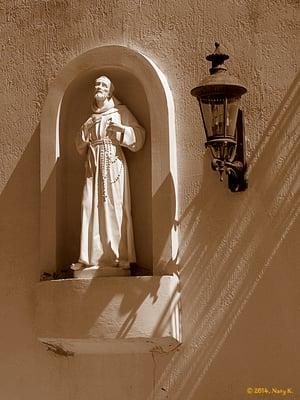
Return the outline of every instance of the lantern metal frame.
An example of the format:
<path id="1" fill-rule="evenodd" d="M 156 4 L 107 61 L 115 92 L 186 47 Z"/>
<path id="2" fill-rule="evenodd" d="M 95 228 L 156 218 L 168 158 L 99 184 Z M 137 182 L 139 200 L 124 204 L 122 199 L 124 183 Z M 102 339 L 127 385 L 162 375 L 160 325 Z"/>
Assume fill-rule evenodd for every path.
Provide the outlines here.
<path id="1" fill-rule="evenodd" d="M 243 112 L 238 106 L 238 102 L 242 95 L 247 92 L 246 87 L 228 73 L 224 63 L 229 57 L 226 53 L 221 50 L 219 43 L 215 43 L 216 48 L 214 53 L 205 58 L 213 63 L 210 69 L 210 75 L 203 80 L 198 86 L 191 90 L 191 94 L 198 100 L 207 140 L 205 146 L 210 148 L 213 158 L 211 165 L 213 170 L 218 171 L 220 175 L 220 180 L 223 180 L 223 171 L 228 175 L 228 187 L 233 192 L 245 191 L 248 185 L 246 177 L 247 166 L 245 152 L 245 138 Z M 203 110 L 204 104 L 211 106 L 210 112 L 212 117 L 213 104 L 219 104 L 221 112 L 220 131 L 216 133 L 213 132 L 213 121 L 208 121 L 209 114 L 205 116 Z M 233 110 L 235 117 L 229 122 L 229 113 L 228 106 L 229 102 L 234 106 Z M 208 124 L 212 130 L 209 132 Z M 231 134 L 227 132 L 231 130 Z"/>

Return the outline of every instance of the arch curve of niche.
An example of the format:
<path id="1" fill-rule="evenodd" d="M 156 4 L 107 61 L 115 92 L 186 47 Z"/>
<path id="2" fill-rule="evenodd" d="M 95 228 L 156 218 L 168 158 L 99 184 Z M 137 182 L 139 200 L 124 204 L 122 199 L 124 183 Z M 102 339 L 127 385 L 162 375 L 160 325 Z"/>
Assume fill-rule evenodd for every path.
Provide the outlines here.
<path id="1" fill-rule="evenodd" d="M 115 96 L 132 111 L 146 131 L 146 141 L 143 149 L 138 153 L 125 152 L 130 174 L 131 199 L 137 263 L 146 274 L 162 275 L 177 272 L 178 234 L 176 227 L 177 215 L 177 189 L 175 119 L 172 95 L 166 79 L 160 70 L 149 58 L 134 50 L 121 46 L 106 46 L 95 48 L 79 56 L 66 65 L 51 86 L 43 109 L 41 121 L 41 223 L 40 247 L 41 251 L 41 270 L 49 272 L 59 271 L 63 267 L 77 261 L 79 253 L 81 200 L 84 177 L 84 160 L 77 154 L 74 143 L 75 134 L 91 113 L 94 79 L 101 75 L 108 75 L 116 86 Z"/>

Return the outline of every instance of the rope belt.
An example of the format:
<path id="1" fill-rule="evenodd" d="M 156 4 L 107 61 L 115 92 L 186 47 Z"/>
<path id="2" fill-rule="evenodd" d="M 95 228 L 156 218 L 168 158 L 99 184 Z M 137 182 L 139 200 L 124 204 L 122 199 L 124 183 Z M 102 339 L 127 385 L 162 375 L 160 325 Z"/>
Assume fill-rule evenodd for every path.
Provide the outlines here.
<path id="1" fill-rule="evenodd" d="M 95 147 L 99 145 L 104 145 L 104 146 L 108 144 L 109 145 L 113 144 L 112 143 L 111 139 L 108 137 L 104 137 L 104 138 L 93 140 L 95 141 L 93 141 L 89 143 L 94 147 Z"/>
<path id="2" fill-rule="evenodd" d="M 120 158 L 116 155 L 112 155 L 112 141 L 108 136 L 103 138 L 94 140 L 95 141 L 90 142 L 90 152 L 92 157 L 94 170 L 95 171 L 99 162 L 99 171 L 101 178 L 101 195 L 105 201 L 107 199 L 108 179 L 110 184 L 116 183 L 119 179 L 121 175 L 123 168 L 123 162 L 121 162 L 120 168 L 115 177 L 114 178 L 110 177 L 111 168 Z M 99 153 L 99 159 L 97 163 L 97 156 L 96 158 L 95 147 L 100 146 Z"/>

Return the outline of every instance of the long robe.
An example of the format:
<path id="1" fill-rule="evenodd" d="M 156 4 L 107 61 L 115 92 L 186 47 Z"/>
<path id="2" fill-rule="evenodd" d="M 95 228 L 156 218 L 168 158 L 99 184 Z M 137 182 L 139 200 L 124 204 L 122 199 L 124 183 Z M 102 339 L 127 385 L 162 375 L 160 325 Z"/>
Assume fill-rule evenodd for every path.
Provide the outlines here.
<path id="1" fill-rule="evenodd" d="M 77 150 L 81 154 L 86 153 L 86 175 L 82 201 L 82 220 L 80 253 L 79 262 L 89 266 L 129 267 L 129 264 L 136 261 L 133 234 L 129 180 L 127 165 L 121 146 L 127 147 L 132 151 L 137 151 L 143 146 L 145 135 L 144 130 L 126 106 L 120 104 L 116 99 L 112 98 L 108 105 L 104 109 L 96 111 L 83 125 L 81 131 L 76 139 Z M 107 134 L 107 127 L 110 120 L 125 125 L 125 132 L 116 132 L 116 139 L 111 140 Z"/>

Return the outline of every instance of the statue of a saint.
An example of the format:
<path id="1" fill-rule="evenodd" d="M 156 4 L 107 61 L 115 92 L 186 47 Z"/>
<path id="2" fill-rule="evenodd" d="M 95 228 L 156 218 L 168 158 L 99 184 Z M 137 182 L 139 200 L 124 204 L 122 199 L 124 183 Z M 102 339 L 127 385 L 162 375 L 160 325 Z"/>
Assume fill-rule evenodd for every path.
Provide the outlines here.
<path id="1" fill-rule="evenodd" d="M 114 87 L 110 79 L 105 76 L 101 76 L 95 80 L 95 90 L 91 116 L 83 125 L 79 134 L 76 139 L 76 146 L 79 153 L 86 155 L 86 174 L 82 202 L 82 221 L 80 255 L 78 263 L 72 265 L 72 270 L 82 270 L 88 268 L 118 267 L 124 269 L 129 269 L 131 263 L 135 263 L 135 254 L 132 223 L 129 178 L 126 162 L 122 147 L 125 147 L 135 152 L 141 149 L 144 143 L 145 132 L 130 111 L 113 96 Z"/>

